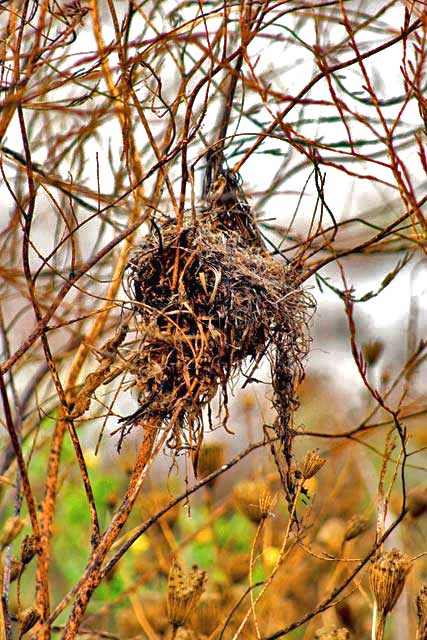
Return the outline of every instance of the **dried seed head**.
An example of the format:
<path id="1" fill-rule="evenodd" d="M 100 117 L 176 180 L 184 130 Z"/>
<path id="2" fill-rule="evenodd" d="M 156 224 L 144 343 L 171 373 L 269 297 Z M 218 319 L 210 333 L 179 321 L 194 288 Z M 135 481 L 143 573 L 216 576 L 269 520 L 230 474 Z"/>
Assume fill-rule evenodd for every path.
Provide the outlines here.
<path id="1" fill-rule="evenodd" d="M 336 554 L 340 553 L 346 530 L 346 524 L 342 519 L 335 517 L 331 517 L 324 522 L 317 533 L 316 539 L 319 544 L 326 548 L 329 553 Z"/>
<path id="2" fill-rule="evenodd" d="M 168 491 L 159 489 L 160 490 L 152 490 L 146 493 L 141 494 L 140 501 L 142 515 L 145 520 L 156 514 L 172 500 L 172 497 Z M 180 505 L 175 505 L 164 514 L 163 518 L 171 527 L 175 524 L 179 514 L 180 509 Z"/>
<path id="3" fill-rule="evenodd" d="M 369 529 L 370 523 L 369 519 L 361 515 L 356 514 L 347 522 L 345 535 L 344 540 L 349 541 L 357 537 Z"/>
<path id="4" fill-rule="evenodd" d="M 249 554 L 246 552 L 235 552 L 233 553 L 223 554 L 221 558 L 221 566 L 232 584 L 236 584 L 246 580 L 249 572 Z"/>
<path id="5" fill-rule="evenodd" d="M 202 478 L 206 477 L 221 467 L 225 461 L 225 446 L 221 443 L 213 443 L 207 443 L 201 447 L 198 458 L 197 467 L 197 474 Z M 209 483 L 211 486 L 215 483 L 216 479 Z"/>
<path id="6" fill-rule="evenodd" d="M 19 576 L 23 571 L 25 567 L 22 562 L 17 559 L 13 558 L 12 557 L 10 568 L 10 582 L 14 582 Z"/>
<path id="7" fill-rule="evenodd" d="M 0 548 L 3 549 L 7 546 L 12 543 L 22 530 L 24 526 L 25 521 L 18 516 L 13 516 L 6 521 L 4 526 L 0 534 Z"/>
<path id="8" fill-rule="evenodd" d="M 385 551 L 378 555 L 372 560 L 369 572 L 369 577 L 370 587 L 379 611 L 386 616 L 392 610 L 398 599 L 403 589 L 406 577 L 412 565 L 411 559 L 395 548 L 390 551 Z"/>
<path id="9" fill-rule="evenodd" d="M 166 603 L 163 594 L 156 592 L 148 592 L 144 594 L 144 612 L 150 624 L 156 633 L 163 637 L 166 633 L 169 626 Z M 126 637 L 138 635 L 136 630 L 135 632 Z"/>
<path id="10" fill-rule="evenodd" d="M 307 480 L 311 478 L 316 475 L 318 471 L 322 468 L 326 461 L 326 460 L 319 455 L 318 450 L 308 451 L 301 466 L 300 471 L 303 479 Z"/>
<path id="11" fill-rule="evenodd" d="M 348 640 L 350 637 L 350 633 L 345 627 L 337 629 L 334 627 L 324 627 L 315 632 L 314 640 Z"/>
<path id="12" fill-rule="evenodd" d="M 215 630 L 221 622 L 221 596 L 217 593 L 204 593 L 195 612 L 191 619 L 191 624 L 195 631 L 206 636 L 210 636 Z"/>
<path id="13" fill-rule="evenodd" d="M 38 545 L 36 536 L 31 534 L 25 536 L 21 543 L 21 560 L 24 565 L 28 564 L 33 559 L 37 552 Z"/>
<path id="14" fill-rule="evenodd" d="M 416 599 L 416 603 L 418 620 L 417 631 L 417 640 L 427 640 L 427 584 L 423 584 L 421 588 L 419 593 Z"/>
<path id="15" fill-rule="evenodd" d="M 368 366 L 372 366 L 376 364 L 382 354 L 384 347 L 384 343 L 380 340 L 373 341 L 362 344 L 362 351 L 365 361 Z"/>
<path id="16" fill-rule="evenodd" d="M 24 568 L 23 564 L 18 560 L 12 557 L 10 564 L 9 582 L 15 581 L 20 575 Z M 4 581 L 6 557 L 1 556 L 0 561 L 0 586 Z"/>
<path id="17" fill-rule="evenodd" d="M 417 518 L 427 512 L 427 486 L 417 486 L 408 492 L 407 497 L 407 507 L 408 511 L 413 518 Z"/>
<path id="18" fill-rule="evenodd" d="M 233 491 L 234 499 L 237 506 L 253 523 L 258 524 L 263 520 L 270 515 L 275 503 L 276 499 L 275 495 L 271 493 L 268 487 L 265 483 L 256 481 L 246 481 L 238 484 Z"/>
<path id="19" fill-rule="evenodd" d="M 178 563 L 174 561 L 170 570 L 168 579 L 167 598 L 167 609 L 169 622 L 175 627 L 180 627 L 184 625 L 198 602 L 205 588 L 207 579 L 206 572 L 200 571 L 195 564 L 189 573 L 185 574 Z"/>
<path id="20" fill-rule="evenodd" d="M 269 490 L 265 490 L 261 495 L 259 499 L 259 508 L 262 520 L 269 516 L 273 515 L 273 510 L 275 506 L 277 499 L 276 494 L 272 494 Z"/>
<path id="21" fill-rule="evenodd" d="M 25 609 L 19 616 L 18 622 L 19 626 L 19 639 L 28 631 L 39 621 L 40 617 L 39 612 L 35 609 Z"/>

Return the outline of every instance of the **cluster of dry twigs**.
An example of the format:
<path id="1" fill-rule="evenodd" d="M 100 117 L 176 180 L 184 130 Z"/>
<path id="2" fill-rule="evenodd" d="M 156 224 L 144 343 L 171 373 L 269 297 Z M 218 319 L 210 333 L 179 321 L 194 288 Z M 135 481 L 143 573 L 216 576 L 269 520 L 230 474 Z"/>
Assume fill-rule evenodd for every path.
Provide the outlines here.
<path id="1" fill-rule="evenodd" d="M 406 580 L 417 593 L 423 583 L 425 535 L 409 536 L 410 526 L 427 511 L 424 487 L 407 490 L 425 470 L 417 429 L 425 410 L 425 390 L 419 382 L 426 352 L 418 294 L 411 297 L 407 353 L 397 369 L 374 378 L 384 343 L 374 339 L 361 346 L 356 309 L 374 298 L 415 265 L 422 275 L 427 229 L 425 216 L 427 11 L 422 0 L 355 3 L 344 0 L 313 2 L 257 0 L 182 3 L 99 0 L 1 0 L 0 5 L 0 162 L 2 199 L 0 285 L 2 448 L 0 463 L 2 530 L 0 637 L 127 637 L 279 638 L 298 631 L 309 637 L 383 637 Z M 303 381 L 314 303 L 308 288 L 313 283 L 339 297 L 347 319 L 348 343 L 362 388 L 363 408 L 356 416 L 341 410 L 337 383 L 335 411 L 342 423 L 312 427 L 298 418 L 298 394 L 309 404 Z M 175 505 L 192 505 L 193 494 L 205 495 L 206 526 L 238 508 L 255 528 L 239 579 L 215 583 L 201 571 L 185 574 L 177 557 L 190 548 L 180 523 L 164 524 Z M 255 385 L 267 359 L 271 371 L 263 406 L 268 417 L 240 453 L 227 460 L 221 444 L 210 464 L 206 435 L 223 425 L 227 433 L 231 386 Z M 117 632 L 118 612 L 103 628 L 93 604 L 97 590 L 124 564 L 133 547 L 159 524 L 168 549 L 156 549 L 157 569 L 150 567 L 111 603 L 112 613 L 128 602 L 141 630 Z M 85 559 L 77 580 L 63 582 L 54 549 L 69 542 L 56 517 L 67 489 L 74 492 L 87 517 L 82 546 Z M 172 467 L 183 454 L 191 459 L 193 470 L 181 468 L 187 487 L 135 521 L 135 512 L 151 493 L 140 493 L 165 450 L 173 453 Z M 380 462 L 374 469 L 375 491 L 365 489 L 360 465 L 351 497 L 319 495 L 309 508 L 318 472 L 344 491 L 352 485 L 333 468 L 335 458 L 354 470 L 359 450 L 374 452 Z M 211 492 L 220 476 L 223 483 L 254 451 L 263 452 L 264 483 L 245 485 L 232 503 Z M 97 482 L 103 461 L 114 459 L 117 468 L 127 441 L 138 444 L 119 494 L 103 504 Z M 136 588 L 166 574 L 171 557 L 177 558 L 164 591 L 167 625 L 156 630 L 144 612 L 151 595 Z M 376 290 L 358 296 L 348 270 L 357 260 L 368 268 L 379 256 L 382 275 Z M 427 637 L 425 586 L 402 617 L 420 640 Z M 215 604 L 215 624 L 196 627 L 189 610 L 209 595 Z M 270 585 L 281 584 L 286 618 L 274 620 L 266 611 L 283 603 Z M 354 594 L 368 601 L 366 572 L 374 599 L 367 612 L 355 613 Z M 270 524 L 277 498 L 282 509 L 277 530 Z M 259 558 L 264 558 L 262 579 L 254 579 Z M 326 444 L 326 463 L 313 447 Z M 321 576 L 322 591 L 306 587 Z M 390 539 L 403 550 L 383 551 Z M 346 212 L 338 203 L 353 194 Z M 239 418 L 244 422 L 252 411 L 242 408 Z M 231 598 L 231 583 L 244 590 Z M 369 531 L 372 537 L 359 545 L 359 536 Z M 99 463 L 91 468 L 94 447 Z M 268 548 L 277 554 L 268 564 Z"/>

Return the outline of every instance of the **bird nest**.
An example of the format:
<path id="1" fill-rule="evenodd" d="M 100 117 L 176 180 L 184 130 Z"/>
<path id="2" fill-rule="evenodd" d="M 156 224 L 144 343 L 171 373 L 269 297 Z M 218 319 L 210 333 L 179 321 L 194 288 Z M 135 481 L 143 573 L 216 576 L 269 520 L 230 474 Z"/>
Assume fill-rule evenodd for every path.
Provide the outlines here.
<path id="1" fill-rule="evenodd" d="M 211 400 L 218 398 L 218 417 L 227 427 L 229 383 L 240 373 L 250 381 L 263 356 L 268 355 L 271 364 L 275 404 L 283 425 L 287 424 L 294 399 L 295 377 L 302 371 L 301 362 L 306 352 L 305 324 L 311 301 L 300 285 L 299 271 L 292 266 L 273 260 L 266 252 L 262 243 L 245 239 L 240 230 L 215 228 L 210 217 L 200 220 L 184 224 L 180 231 L 172 225 L 146 237 L 132 255 L 125 271 L 125 289 L 131 301 L 131 319 L 126 344 L 120 349 L 137 389 L 139 406 L 136 412 L 123 420 L 123 430 L 130 429 L 134 424 L 155 423 L 169 429 L 169 446 L 176 451 L 188 448 L 197 452 L 203 437 L 202 412 L 207 407 L 207 418 L 212 426 Z"/>

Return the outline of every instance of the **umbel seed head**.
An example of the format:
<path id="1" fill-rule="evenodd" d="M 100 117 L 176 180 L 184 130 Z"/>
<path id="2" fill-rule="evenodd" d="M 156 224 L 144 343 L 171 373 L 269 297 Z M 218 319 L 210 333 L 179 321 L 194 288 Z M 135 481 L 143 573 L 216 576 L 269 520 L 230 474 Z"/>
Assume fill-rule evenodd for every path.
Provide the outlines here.
<path id="1" fill-rule="evenodd" d="M 397 549 L 394 548 L 390 551 L 385 551 L 379 554 L 372 560 L 369 572 L 369 577 L 370 587 L 379 611 L 385 615 L 393 609 L 403 589 L 406 577 L 412 565 L 412 560 L 407 556 Z"/>
<path id="2" fill-rule="evenodd" d="M 169 621 L 175 628 L 183 626 L 199 600 L 205 589 L 207 579 L 206 572 L 198 570 L 197 565 L 193 565 L 192 569 L 189 573 L 185 574 L 178 563 L 174 561 L 171 568 L 168 579 L 167 596 L 167 608 Z"/>
<path id="3" fill-rule="evenodd" d="M 242 481 L 234 489 L 233 494 L 236 505 L 253 523 L 258 524 L 270 515 L 275 503 L 276 498 L 270 491 L 268 487 L 264 482 L 254 481 Z"/>
<path id="4" fill-rule="evenodd" d="M 318 452 L 318 450 L 308 451 L 305 457 L 301 469 L 301 473 L 304 480 L 307 480 L 311 478 L 316 475 L 318 471 L 322 468 L 326 461 L 326 459 L 321 457 Z"/>

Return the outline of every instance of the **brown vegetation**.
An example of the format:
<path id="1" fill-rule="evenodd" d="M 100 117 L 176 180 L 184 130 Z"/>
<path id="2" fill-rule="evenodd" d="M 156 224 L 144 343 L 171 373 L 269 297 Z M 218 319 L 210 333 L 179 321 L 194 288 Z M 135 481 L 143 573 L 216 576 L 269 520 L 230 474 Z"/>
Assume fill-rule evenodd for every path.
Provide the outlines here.
<path id="1" fill-rule="evenodd" d="M 0 5 L 0 157 L 2 216 L 0 230 L 1 434 L 0 639 L 26 638 L 231 638 L 401 638 L 401 620 L 409 637 L 426 638 L 424 535 L 418 524 L 426 515 L 423 421 L 425 414 L 423 288 L 416 288 L 425 273 L 426 220 L 427 24 L 425 2 L 415 0 L 382 2 L 263 0 L 170 3 L 133 0 L 1 0 Z M 315 305 L 311 286 L 333 293 L 341 304 L 347 327 L 346 343 L 357 375 L 352 398 L 342 392 L 339 356 L 331 353 L 335 379 L 324 371 L 304 373 Z M 395 301 L 409 316 L 400 356 L 384 337 L 362 326 L 357 311 L 411 272 L 411 302 Z M 379 283 L 363 296 L 357 291 L 369 271 Z M 241 385 L 246 393 L 230 403 L 231 392 Z M 332 403 L 320 401 L 326 386 Z M 353 266 L 359 267 L 360 282 L 354 282 Z M 361 345 L 360 328 L 371 335 Z M 229 455 L 224 439 L 238 451 Z"/>

